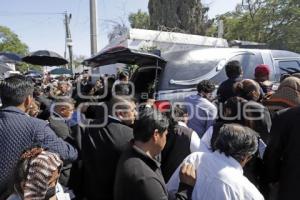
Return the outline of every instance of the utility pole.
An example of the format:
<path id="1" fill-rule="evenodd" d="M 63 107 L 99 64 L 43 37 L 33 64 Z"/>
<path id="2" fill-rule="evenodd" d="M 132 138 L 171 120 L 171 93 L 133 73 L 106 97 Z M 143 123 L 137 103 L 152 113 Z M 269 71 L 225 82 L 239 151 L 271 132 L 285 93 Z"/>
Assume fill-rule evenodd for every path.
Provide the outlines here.
<path id="1" fill-rule="evenodd" d="M 97 5 L 96 0 L 90 0 L 90 30 L 91 48 L 91 55 L 95 55 L 97 52 Z"/>
<path id="2" fill-rule="evenodd" d="M 69 16 L 67 12 L 65 12 L 65 20 L 64 20 L 66 31 L 66 39 L 65 44 L 67 49 L 68 47 L 69 53 L 69 69 L 71 69 L 73 73 L 74 72 L 73 63 L 73 51 L 72 49 L 73 45 L 71 36 L 70 27 L 69 28 L 71 18 L 72 16 L 70 13 Z"/>
<path id="3" fill-rule="evenodd" d="M 218 38 L 223 38 L 224 32 L 224 25 L 223 20 L 219 20 L 218 23 Z"/>

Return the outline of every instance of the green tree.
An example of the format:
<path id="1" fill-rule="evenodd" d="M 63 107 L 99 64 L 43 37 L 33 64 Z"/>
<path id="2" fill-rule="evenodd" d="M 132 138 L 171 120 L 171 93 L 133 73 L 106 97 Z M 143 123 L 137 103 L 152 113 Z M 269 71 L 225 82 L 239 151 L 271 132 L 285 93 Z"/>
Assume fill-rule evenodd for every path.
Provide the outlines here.
<path id="1" fill-rule="evenodd" d="M 0 51 L 3 52 L 13 52 L 19 54 L 24 55 L 28 53 L 28 46 L 19 39 L 18 35 L 17 35 L 11 31 L 8 27 L 2 26 L 0 26 Z"/>
<path id="2" fill-rule="evenodd" d="M 0 26 L 0 52 L 11 52 L 16 53 L 21 55 L 25 55 L 28 54 L 28 46 L 20 40 L 17 34 L 16 34 L 7 27 L 3 26 Z M 40 71 L 42 70 L 41 66 L 31 66 L 25 63 L 17 63 L 16 66 L 16 70 L 23 72 L 28 71 L 26 70 L 32 69 Z"/>
<path id="3" fill-rule="evenodd" d="M 266 35 L 265 40 L 269 43 L 271 47 L 276 48 L 292 50 L 300 53 L 300 40 L 299 36 L 300 28 L 300 0 L 272 0 L 274 1 L 269 0 L 266 8 L 262 9 L 264 13 L 266 31 Z"/>
<path id="4" fill-rule="evenodd" d="M 245 0 L 243 5 L 237 5 L 236 11 L 227 13 L 217 17 L 216 21 L 220 20 L 224 20 L 224 38 L 228 40 L 241 40 L 259 42 L 268 44 L 270 48 L 292 50 L 290 51 L 300 52 L 300 40 L 298 36 L 300 29 L 300 4 L 299 0 Z"/>
<path id="5" fill-rule="evenodd" d="M 137 13 L 131 13 L 129 16 L 129 21 L 132 28 L 146 29 L 150 29 L 150 18 L 148 13 L 147 12 L 143 12 L 139 9 Z"/>
<path id="6" fill-rule="evenodd" d="M 150 16 L 150 20 L 151 28 L 155 30 L 162 30 L 195 34 L 205 35 L 206 31 L 211 25 L 212 21 L 208 20 L 207 13 L 210 8 L 203 6 L 200 0 L 149 0 L 148 7 Z"/>

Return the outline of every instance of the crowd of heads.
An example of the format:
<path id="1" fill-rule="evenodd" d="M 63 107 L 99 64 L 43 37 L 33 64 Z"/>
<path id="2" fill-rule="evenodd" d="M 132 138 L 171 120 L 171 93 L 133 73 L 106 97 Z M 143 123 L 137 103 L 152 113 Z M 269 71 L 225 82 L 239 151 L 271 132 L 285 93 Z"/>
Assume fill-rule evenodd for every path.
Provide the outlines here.
<path id="1" fill-rule="evenodd" d="M 130 86 L 128 73 L 120 72 L 117 80 L 111 76 L 102 76 L 93 82 L 89 73 L 84 73 L 71 79 L 63 77 L 56 79 L 51 79 L 46 75 L 41 82 L 31 80 L 22 75 L 15 75 L 6 79 L 0 83 L 0 92 L 2 107 L 12 106 L 22 108 L 30 116 L 46 120 L 51 116 L 62 118 L 69 123 L 80 124 L 80 120 L 88 118 L 90 112 L 94 112 L 95 105 L 102 107 L 99 112 L 107 109 L 107 117 L 117 118 L 125 125 L 133 128 L 134 141 L 153 148 L 154 156 L 159 155 L 166 145 L 168 132 L 179 122 L 187 124 L 192 117 L 188 111 L 187 106 L 194 106 L 187 103 L 171 104 L 170 109 L 163 111 L 156 108 L 154 103 L 155 99 L 150 98 L 143 102 L 143 107 L 139 107 L 139 102 L 130 95 L 134 89 Z M 229 98 L 223 103 L 218 103 L 218 98 L 215 94 L 216 84 L 210 80 L 202 80 L 196 87 L 197 95 L 211 102 L 215 102 L 218 107 L 218 116 L 214 120 L 222 121 L 223 125 L 219 129 L 218 134 L 211 145 L 213 152 L 217 151 L 235 159 L 243 166 L 257 153 L 261 135 L 254 130 L 258 129 L 255 121 L 264 119 L 264 105 L 272 112 L 300 105 L 299 91 L 300 87 L 300 80 L 297 74 L 283 77 L 277 91 L 264 92 L 264 87 L 270 79 L 270 71 L 268 66 L 263 64 L 256 66 L 254 73 L 255 79 L 242 79 L 243 73 L 241 65 L 238 61 L 231 61 L 224 67 L 228 79 L 235 81 L 232 87 L 233 96 Z M 26 199 L 49 199 L 55 195 L 55 188 L 63 163 L 59 156 L 39 147 L 28 149 L 22 154 L 18 163 L 14 188 Z M 258 118 L 254 118 L 253 107 L 263 115 Z M 252 102 L 259 103 L 260 107 Z"/>

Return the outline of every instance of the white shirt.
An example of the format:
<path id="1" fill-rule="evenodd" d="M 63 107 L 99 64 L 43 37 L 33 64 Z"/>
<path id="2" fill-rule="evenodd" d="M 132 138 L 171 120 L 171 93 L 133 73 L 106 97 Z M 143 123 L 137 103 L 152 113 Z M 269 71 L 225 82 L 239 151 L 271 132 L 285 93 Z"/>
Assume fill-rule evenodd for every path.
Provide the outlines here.
<path id="1" fill-rule="evenodd" d="M 201 147 L 201 142 L 200 138 L 196 132 L 194 130 L 191 135 L 190 149 L 191 153 L 200 151 Z M 187 125 L 183 122 L 179 121 L 178 124 L 180 126 L 182 126 L 188 128 Z"/>
<path id="2" fill-rule="evenodd" d="M 243 175 L 243 170 L 240 164 L 234 159 L 216 151 L 212 153 L 198 152 L 192 154 L 187 157 L 184 161 L 186 163 L 193 163 L 197 171 L 197 176 L 196 183 L 192 195 L 192 200 L 263 200 L 264 198 L 254 185 Z M 172 197 L 177 191 L 180 182 L 179 177 L 179 167 L 172 176 L 167 185 L 167 189 Z"/>

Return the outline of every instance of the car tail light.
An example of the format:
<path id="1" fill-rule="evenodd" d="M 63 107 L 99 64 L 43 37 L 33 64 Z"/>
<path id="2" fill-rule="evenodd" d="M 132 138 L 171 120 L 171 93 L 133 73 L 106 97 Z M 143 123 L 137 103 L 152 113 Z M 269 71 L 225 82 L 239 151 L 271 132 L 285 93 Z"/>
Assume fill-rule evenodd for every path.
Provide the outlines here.
<path id="1" fill-rule="evenodd" d="M 155 101 L 154 105 L 154 109 L 155 108 L 161 112 L 166 112 L 170 111 L 171 107 L 171 105 L 170 101 L 166 100 L 158 100 L 160 101 Z"/>

